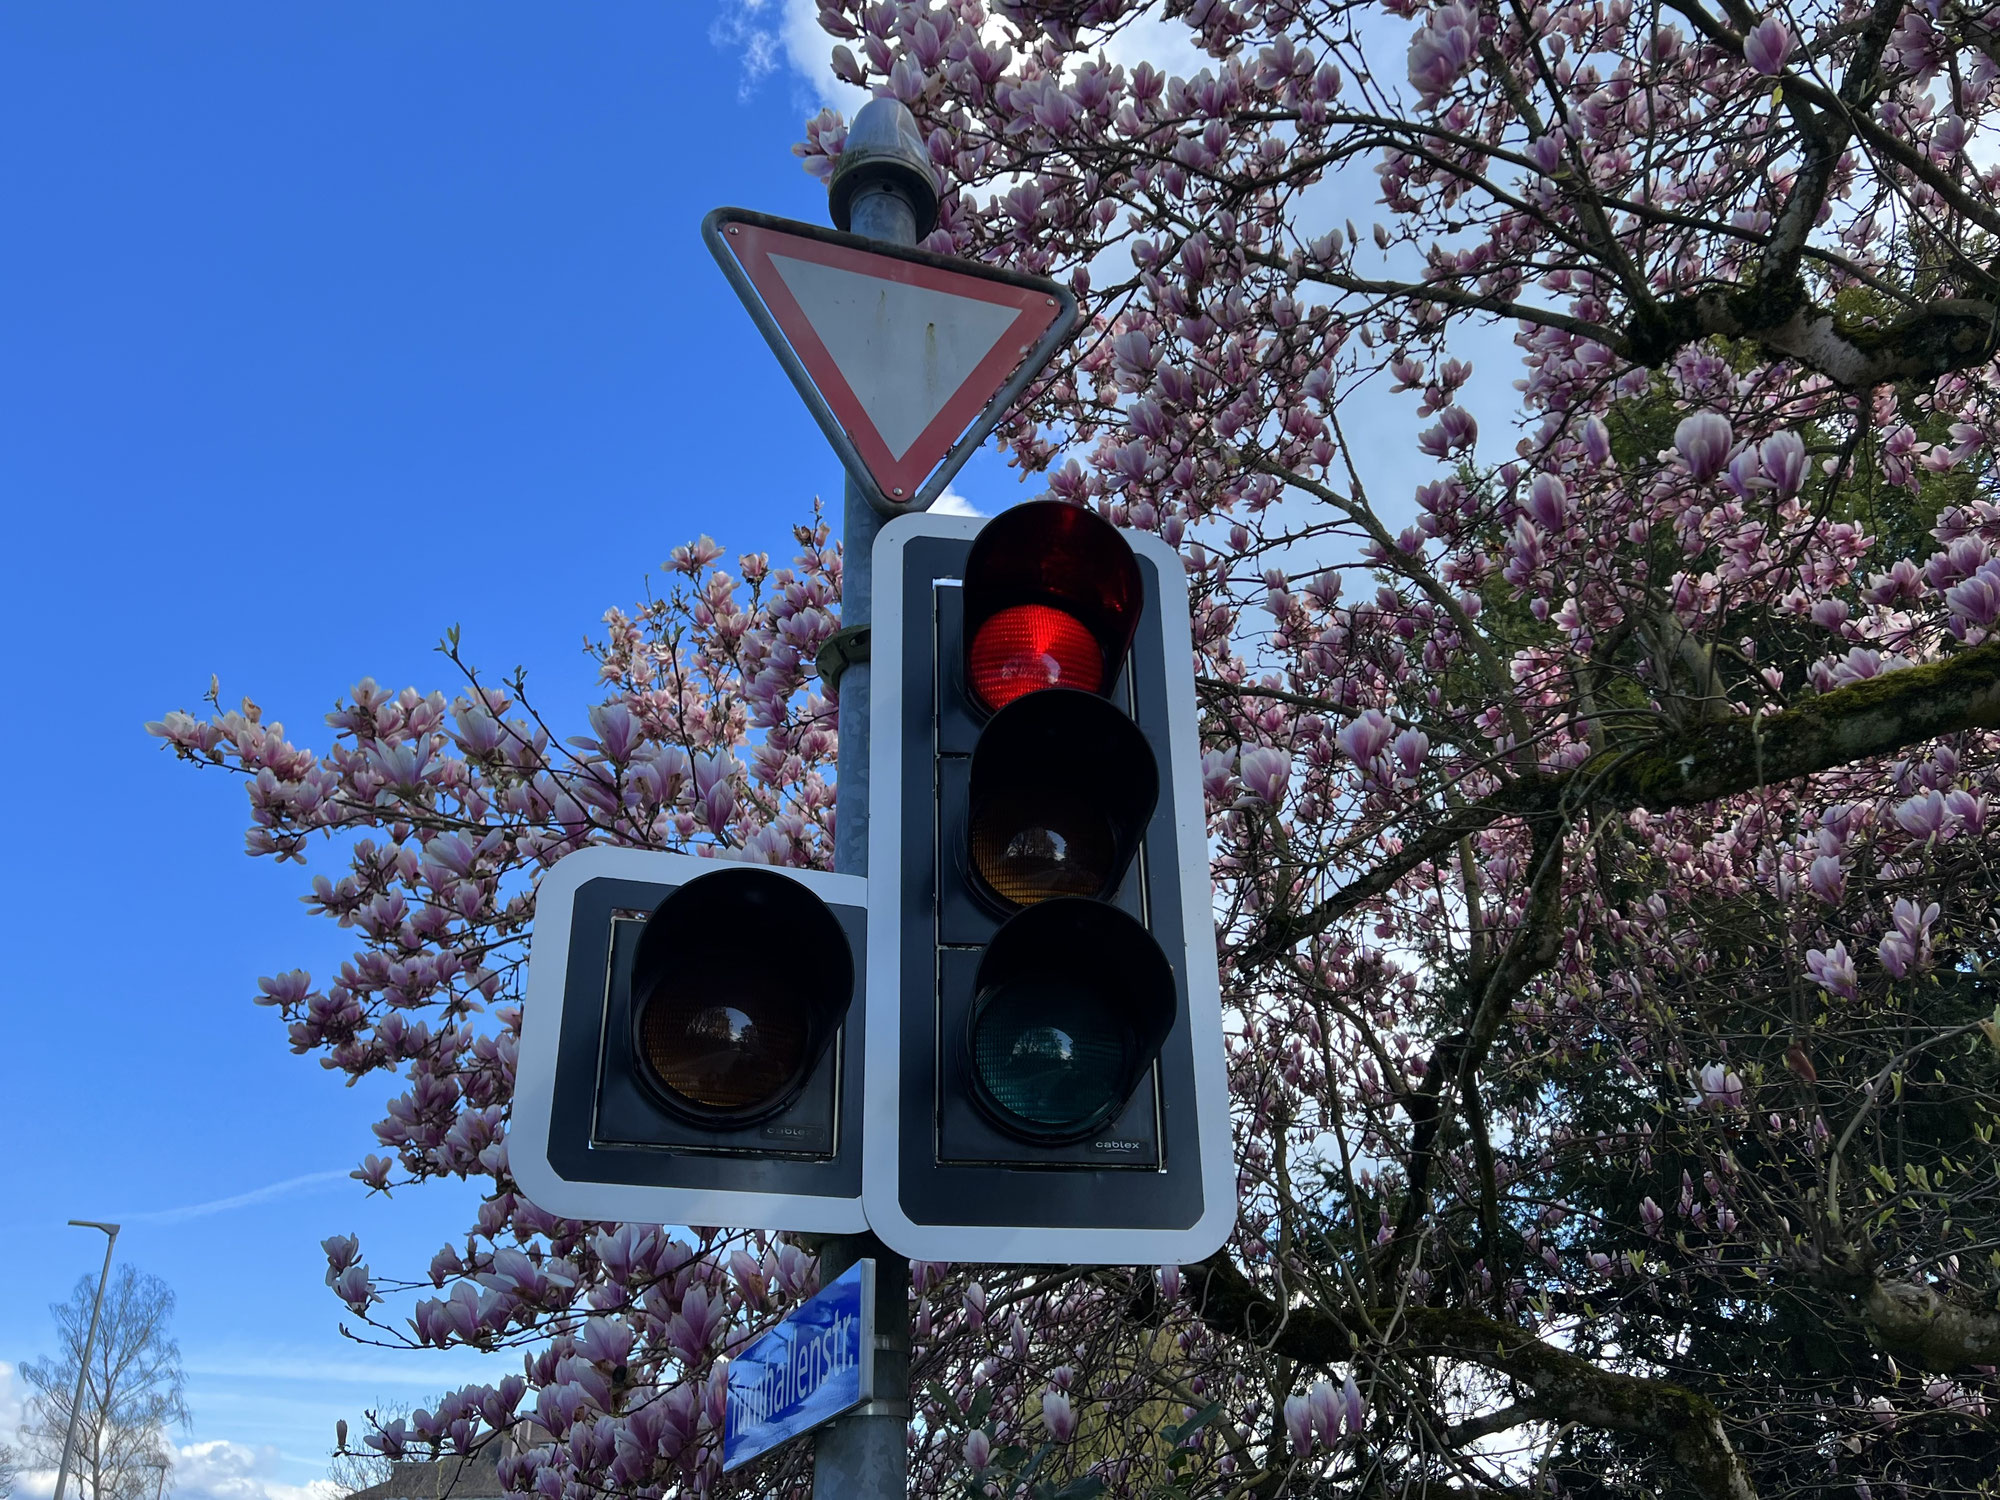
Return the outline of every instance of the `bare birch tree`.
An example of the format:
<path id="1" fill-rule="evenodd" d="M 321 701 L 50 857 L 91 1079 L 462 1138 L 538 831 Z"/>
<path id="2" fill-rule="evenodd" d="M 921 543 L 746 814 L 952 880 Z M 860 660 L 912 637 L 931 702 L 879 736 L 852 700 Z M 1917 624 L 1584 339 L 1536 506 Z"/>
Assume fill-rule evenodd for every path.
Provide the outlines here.
<path id="1" fill-rule="evenodd" d="M 162 1280 L 124 1265 L 116 1270 L 106 1293 L 97 1339 L 91 1353 L 70 1469 L 70 1494 L 78 1500 L 154 1500 L 160 1490 L 156 1466 L 172 1462 L 167 1430 L 189 1420 L 179 1348 L 167 1331 L 176 1298 Z M 95 1292 L 94 1278 L 84 1276 L 65 1302 L 50 1305 L 57 1331 L 57 1353 L 51 1358 L 23 1363 L 20 1371 L 34 1393 L 20 1433 L 29 1465 L 54 1470 L 61 1461 Z"/>

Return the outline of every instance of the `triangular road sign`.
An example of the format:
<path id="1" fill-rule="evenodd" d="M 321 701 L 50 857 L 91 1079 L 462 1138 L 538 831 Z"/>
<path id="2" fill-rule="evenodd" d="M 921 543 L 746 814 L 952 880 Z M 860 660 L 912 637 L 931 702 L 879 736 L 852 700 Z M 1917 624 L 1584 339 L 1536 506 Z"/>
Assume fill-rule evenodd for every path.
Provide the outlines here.
<path id="1" fill-rule="evenodd" d="M 703 232 L 715 256 L 851 474 L 879 511 L 891 515 L 927 508 L 1075 327 L 1078 309 L 1070 293 L 1053 282 L 743 210 L 721 209 L 707 216 Z"/>

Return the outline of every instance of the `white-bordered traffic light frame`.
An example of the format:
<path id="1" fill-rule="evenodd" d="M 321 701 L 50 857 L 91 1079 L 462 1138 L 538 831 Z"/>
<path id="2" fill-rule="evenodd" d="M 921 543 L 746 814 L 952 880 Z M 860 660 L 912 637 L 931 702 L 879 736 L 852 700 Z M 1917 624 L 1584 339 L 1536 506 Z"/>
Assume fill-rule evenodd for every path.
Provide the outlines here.
<path id="1" fill-rule="evenodd" d="M 860 877 L 622 848 L 593 847 L 568 855 L 539 882 L 508 1147 L 510 1169 L 525 1196 L 544 1211 L 572 1219 L 843 1233 L 863 1231 L 861 1114 L 868 885 Z M 742 1045 L 760 1023 L 767 1033 L 762 1050 Z M 719 997 L 717 982 L 752 987 Z"/>
<path id="2" fill-rule="evenodd" d="M 1196 1261 L 1224 1244 L 1236 1207 L 1185 570 L 1178 556 L 1155 536 L 1126 532 L 1144 604 L 1114 682 L 1093 684 L 1143 737 L 1160 778 L 1138 849 L 1113 890 L 1034 901 L 1007 918 L 970 870 L 973 751 L 1009 710 L 1055 694 L 1041 689 L 991 709 L 969 690 L 962 578 L 985 519 L 922 514 L 891 521 L 874 547 L 868 1067 L 871 1077 L 897 1079 L 865 1101 L 864 1188 L 870 1228 L 890 1247 L 913 1258 L 998 1263 L 1144 1264 Z M 1034 1120 L 1015 1118 L 980 1085 L 971 1053 L 980 1006 L 993 994 L 991 967 L 1037 947 L 1083 953 L 1056 929 L 1085 916 L 1113 945 L 1129 941 L 1123 922 L 1164 955 L 1171 1016 L 1147 1020 L 1163 982 L 1142 962 L 1133 963 L 1134 1022 L 1121 1046 L 1157 1051 L 1123 1105 L 1091 1114 L 1085 1097 L 1074 1118 L 1097 1126 L 1084 1136 L 1055 1126 L 1037 1140 Z M 1051 647 L 1047 687 L 1064 680 L 1072 660 Z"/>

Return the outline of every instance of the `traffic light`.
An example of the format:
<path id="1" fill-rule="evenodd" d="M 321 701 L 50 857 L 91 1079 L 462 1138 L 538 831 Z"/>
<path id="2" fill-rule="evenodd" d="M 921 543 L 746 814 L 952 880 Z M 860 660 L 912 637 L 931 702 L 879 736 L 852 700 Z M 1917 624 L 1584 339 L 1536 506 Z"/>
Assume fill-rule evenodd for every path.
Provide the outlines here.
<path id="1" fill-rule="evenodd" d="M 899 1083 L 867 1098 L 864 1189 L 870 1226 L 892 1249 L 919 1259 L 1023 1263 L 1155 1263 L 1200 1259 L 1223 1244 L 1235 1207 L 1185 576 L 1179 558 L 1154 536 L 1124 533 L 1083 508 L 1046 500 L 1018 506 L 989 521 L 923 514 L 893 520 L 875 544 L 868 1072 Z"/>
<path id="2" fill-rule="evenodd" d="M 542 878 L 538 891 L 509 1146 L 510 1169 L 531 1203 L 566 1218 L 838 1232 L 863 1230 L 858 1107 L 862 1089 L 860 1030 L 866 947 L 866 881 L 853 877 L 627 849 L 589 848 L 565 857 Z"/>

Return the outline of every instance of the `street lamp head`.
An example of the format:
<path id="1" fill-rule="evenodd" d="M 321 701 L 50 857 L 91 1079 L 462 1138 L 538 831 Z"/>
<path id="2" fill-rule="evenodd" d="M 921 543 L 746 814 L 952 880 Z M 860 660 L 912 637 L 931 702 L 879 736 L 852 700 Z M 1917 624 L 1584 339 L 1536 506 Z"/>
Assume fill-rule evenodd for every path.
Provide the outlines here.
<path id="1" fill-rule="evenodd" d="M 72 1226 L 92 1228 L 104 1232 L 114 1239 L 120 1231 L 121 1225 L 97 1221 L 71 1220 L 67 1222 Z"/>
<path id="2" fill-rule="evenodd" d="M 876 98 L 863 105 L 852 121 L 829 187 L 830 212 L 837 229 L 852 230 L 856 199 L 871 189 L 885 189 L 906 201 L 914 220 L 913 242 L 922 240 L 935 228 L 939 193 L 929 155 L 910 109 L 894 98 Z"/>

